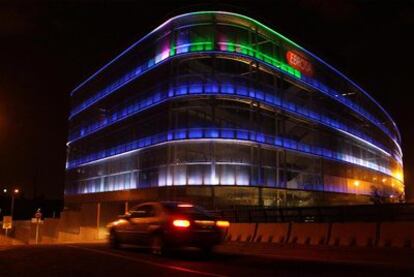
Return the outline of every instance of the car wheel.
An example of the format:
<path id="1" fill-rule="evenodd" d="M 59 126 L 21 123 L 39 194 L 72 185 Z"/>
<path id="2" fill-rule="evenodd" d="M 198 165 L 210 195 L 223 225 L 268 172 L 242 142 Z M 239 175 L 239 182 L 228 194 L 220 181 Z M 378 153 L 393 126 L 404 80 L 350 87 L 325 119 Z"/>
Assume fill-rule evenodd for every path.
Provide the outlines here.
<path id="1" fill-rule="evenodd" d="M 157 234 L 155 235 L 153 235 L 151 239 L 151 246 L 150 244 L 152 254 L 157 255 L 164 255 L 165 253 L 165 244 L 163 239 L 161 235 Z"/>
<path id="2" fill-rule="evenodd" d="M 120 244 L 119 239 L 117 235 L 115 230 L 111 230 L 110 234 L 109 235 L 109 241 L 110 247 L 116 249 L 120 248 Z"/>

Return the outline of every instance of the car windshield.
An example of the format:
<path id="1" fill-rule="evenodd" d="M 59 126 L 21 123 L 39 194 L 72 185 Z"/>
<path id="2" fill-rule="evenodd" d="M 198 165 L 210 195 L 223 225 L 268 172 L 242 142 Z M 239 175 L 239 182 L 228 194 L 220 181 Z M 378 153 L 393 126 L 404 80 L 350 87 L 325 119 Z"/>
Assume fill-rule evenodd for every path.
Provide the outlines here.
<path id="1" fill-rule="evenodd" d="M 193 215 L 200 215 L 212 217 L 211 216 L 207 211 L 200 207 L 185 203 L 163 203 L 164 208 L 170 213 L 178 214 Z"/>

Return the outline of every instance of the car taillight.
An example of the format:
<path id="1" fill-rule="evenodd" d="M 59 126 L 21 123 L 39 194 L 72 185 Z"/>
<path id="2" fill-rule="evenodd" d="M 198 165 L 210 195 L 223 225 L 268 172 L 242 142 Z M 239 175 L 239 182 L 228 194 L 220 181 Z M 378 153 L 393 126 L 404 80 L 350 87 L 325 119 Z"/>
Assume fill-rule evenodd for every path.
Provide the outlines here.
<path id="1" fill-rule="evenodd" d="M 172 225 L 178 228 L 188 228 L 190 226 L 190 222 L 189 220 L 179 219 L 175 219 L 177 220 L 173 220 L 172 224 L 174 224 Z"/>
<path id="2" fill-rule="evenodd" d="M 216 226 L 219 227 L 224 228 L 228 228 L 230 225 L 229 221 L 216 221 Z"/>
<path id="3" fill-rule="evenodd" d="M 185 203 L 181 203 L 183 204 L 178 204 L 177 207 L 182 208 L 191 208 L 195 207 L 191 204 Z"/>

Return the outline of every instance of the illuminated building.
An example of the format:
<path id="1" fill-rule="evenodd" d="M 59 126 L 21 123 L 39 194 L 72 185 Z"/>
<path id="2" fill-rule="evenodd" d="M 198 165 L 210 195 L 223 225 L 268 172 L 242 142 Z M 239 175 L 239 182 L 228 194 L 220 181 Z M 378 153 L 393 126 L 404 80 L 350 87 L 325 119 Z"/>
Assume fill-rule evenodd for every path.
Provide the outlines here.
<path id="1" fill-rule="evenodd" d="M 300 46 L 252 18 L 230 12 L 193 12 L 172 18 L 132 45 L 71 91 L 72 107 L 70 113 L 65 200 L 69 202 L 96 201 L 139 201 L 159 199 L 190 199 L 208 206 L 245 205 L 318 205 L 348 203 L 367 203 L 374 192 L 394 202 L 404 194 L 402 155 L 400 134 L 390 115 L 360 87 L 333 67 Z"/>

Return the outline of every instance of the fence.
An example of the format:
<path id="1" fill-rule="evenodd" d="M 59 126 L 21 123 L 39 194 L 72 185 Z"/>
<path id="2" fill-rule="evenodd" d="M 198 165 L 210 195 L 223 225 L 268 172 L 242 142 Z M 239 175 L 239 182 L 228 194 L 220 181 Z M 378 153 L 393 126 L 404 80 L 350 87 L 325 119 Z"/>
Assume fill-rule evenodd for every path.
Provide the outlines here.
<path id="1" fill-rule="evenodd" d="M 384 204 L 382 205 L 367 205 L 345 206 L 313 207 L 276 208 L 250 207 L 238 207 L 238 208 L 214 211 L 217 215 L 232 222 L 248 223 L 253 222 L 363 222 L 406 221 L 414 221 L 414 204 Z"/>

